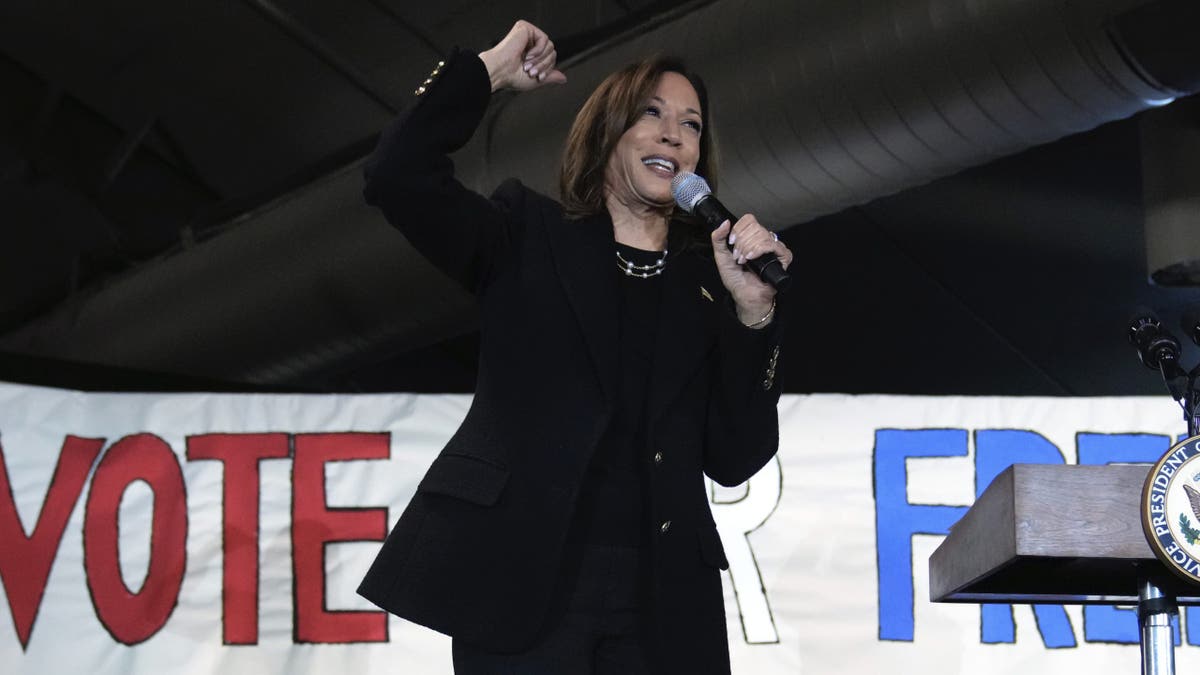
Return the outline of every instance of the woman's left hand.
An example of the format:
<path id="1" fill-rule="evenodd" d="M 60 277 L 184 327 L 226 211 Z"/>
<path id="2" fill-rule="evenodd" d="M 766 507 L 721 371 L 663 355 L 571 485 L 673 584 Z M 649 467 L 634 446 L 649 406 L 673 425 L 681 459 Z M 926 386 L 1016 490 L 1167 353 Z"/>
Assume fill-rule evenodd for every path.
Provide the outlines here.
<path id="1" fill-rule="evenodd" d="M 727 220 L 711 234 L 715 260 L 722 282 L 732 296 L 739 319 L 748 326 L 765 327 L 770 321 L 754 325 L 771 312 L 776 292 L 774 288 L 760 279 L 754 271 L 741 264 L 770 252 L 776 254 L 785 270 L 793 261 L 793 254 L 771 231 L 762 226 L 752 214 L 746 214 L 731 226 Z M 735 248 L 731 251 L 726 244 L 727 240 Z"/>

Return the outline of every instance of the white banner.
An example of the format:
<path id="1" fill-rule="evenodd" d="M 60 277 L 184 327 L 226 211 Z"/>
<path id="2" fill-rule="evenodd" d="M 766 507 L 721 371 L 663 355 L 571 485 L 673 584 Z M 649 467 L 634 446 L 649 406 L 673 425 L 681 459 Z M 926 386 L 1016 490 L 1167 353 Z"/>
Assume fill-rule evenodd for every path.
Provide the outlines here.
<path id="1" fill-rule="evenodd" d="M 93 394 L 0 384 L 0 575 L 5 589 L 0 614 L 0 659 L 6 673 L 388 673 L 451 673 L 448 638 L 380 612 L 353 592 L 381 540 L 412 494 L 424 470 L 467 411 L 468 396 L 402 395 L 365 396 Z M 712 488 L 713 509 L 732 566 L 724 581 L 734 673 L 1136 673 L 1139 667 L 1136 615 L 1129 608 L 934 604 L 928 602 L 927 559 L 951 525 L 998 472 L 1013 462 L 1102 464 L 1155 461 L 1183 430 L 1178 409 L 1167 399 L 977 398 L 813 395 L 784 397 L 780 404 L 781 446 L 778 458 L 740 489 Z M 1183 611 L 1176 661 L 1180 673 L 1200 669 L 1200 611 Z"/>

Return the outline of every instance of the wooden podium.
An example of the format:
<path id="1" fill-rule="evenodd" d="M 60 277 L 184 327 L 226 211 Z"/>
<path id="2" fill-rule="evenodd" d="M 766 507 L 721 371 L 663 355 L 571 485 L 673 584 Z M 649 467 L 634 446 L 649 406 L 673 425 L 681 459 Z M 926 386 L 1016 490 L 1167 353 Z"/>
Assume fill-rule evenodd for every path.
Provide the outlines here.
<path id="1" fill-rule="evenodd" d="M 1177 604 L 1200 605 L 1200 589 L 1173 574 L 1153 555 L 1141 528 L 1139 505 L 1142 487 L 1150 467 L 1142 465 L 1099 466 L 1015 464 L 999 475 L 951 531 L 929 560 L 930 595 L 933 602 L 1107 604 L 1137 604 L 1142 628 L 1142 673 L 1173 673 L 1173 640 L 1169 619 Z"/>

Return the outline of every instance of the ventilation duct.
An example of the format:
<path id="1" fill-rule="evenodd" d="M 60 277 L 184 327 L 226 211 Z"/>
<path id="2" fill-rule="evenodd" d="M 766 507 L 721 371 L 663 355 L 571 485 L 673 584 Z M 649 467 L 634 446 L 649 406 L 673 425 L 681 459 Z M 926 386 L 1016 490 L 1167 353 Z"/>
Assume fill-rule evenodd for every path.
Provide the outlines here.
<path id="1" fill-rule="evenodd" d="M 586 58 L 568 71 L 573 84 L 541 95 L 513 97 L 497 108 L 476 169 L 480 186 L 514 174 L 550 194 L 557 194 L 556 161 L 549 161 L 585 96 L 603 76 L 639 56 L 664 50 L 684 56 L 709 87 L 722 153 L 721 199 L 735 210 L 751 210 L 766 222 L 784 226 L 800 223 L 1154 107 L 1200 88 L 1200 23 L 1195 0 L 1158 1 L 1135 13 L 1145 0 L 892 0 L 844 2 L 724 1 L 708 6 Z"/>

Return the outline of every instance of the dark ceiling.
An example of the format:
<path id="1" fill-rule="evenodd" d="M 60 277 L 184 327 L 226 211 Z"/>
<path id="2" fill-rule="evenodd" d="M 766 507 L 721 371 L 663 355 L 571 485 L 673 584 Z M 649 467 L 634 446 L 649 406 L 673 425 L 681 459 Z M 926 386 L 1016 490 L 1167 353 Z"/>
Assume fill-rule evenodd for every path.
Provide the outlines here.
<path id="1" fill-rule="evenodd" d="M 359 203 L 329 197 L 329 185 L 357 186 L 359 167 L 381 129 L 410 101 L 409 91 L 452 45 L 485 49 L 519 17 L 536 22 L 553 35 L 565 60 L 666 15 L 675 17 L 711 3 L 599 0 L 583 3 L 458 0 L 420 4 L 391 0 L 226 0 L 220 3 L 132 0 L 80 4 L 61 0 L 8 0 L 0 10 L 0 262 L 0 379 L 93 389 L 248 389 L 320 391 L 471 391 L 477 342 L 471 302 L 415 257 L 404 241 Z M 1154 307 L 1170 328 L 1200 297 L 1195 288 L 1163 288 L 1146 282 L 1140 127 L 1153 110 L 804 223 L 778 223 L 798 258 L 784 384 L 791 392 L 1047 395 L 1158 394 L 1158 375 L 1141 367 L 1125 339 L 1125 325 L 1136 306 Z M 209 250 L 201 289 L 219 308 L 197 320 L 213 332 L 170 332 L 174 311 L 207 312 L 173 300 L 171 283 L 144 282 L 195 264 L 197 251 Z M 325 240 L 322 257 L 228 236 L 250 226 Z M 88 324 L 111 295 L 139 278 L 150 290 L 123 302 L 122 334 Z M 211 261 L 223 245 L 242 265 L 227 269 Z M 372 264 L 363 265 L 345 243 L 372 250 Z M 323 307 L 339 319 L 304 323 Z M 300 280 L 294 269 L 301 267 L 320 281 Z M 238 311 L 270 317 L 256 325 Z M 1197 359 L 1197 349 L 1187 346 L 1184 363 Z M 1171 105 L 1197 107 L 1191 98 Z"/>

